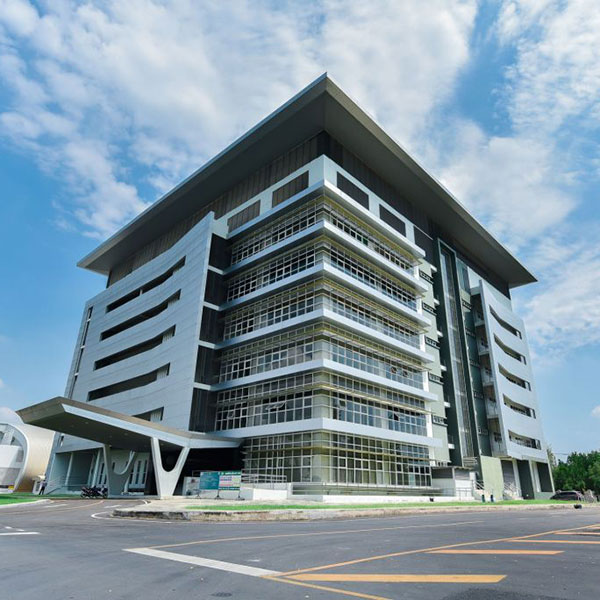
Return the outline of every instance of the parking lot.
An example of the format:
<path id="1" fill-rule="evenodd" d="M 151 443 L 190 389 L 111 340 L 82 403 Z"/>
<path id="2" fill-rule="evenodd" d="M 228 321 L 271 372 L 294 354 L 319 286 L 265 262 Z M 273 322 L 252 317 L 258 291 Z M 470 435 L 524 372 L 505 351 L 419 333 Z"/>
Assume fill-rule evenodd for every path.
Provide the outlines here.
<path id="1" fill-rule="evenodd" d="M 20 599 L 191 598 L 291 599 L 351 597 L 373 599 L 493 599 L 598 598 L 600 583 L 600 510 L 596 508 L 482 512 L 305 522 L 205 523 L 138 521 L 112 518 L 112 510 L 131 501 L 115 500 L 57 500 L 42 504 L 14 505 L 0 509 L 0 598 Z"/>

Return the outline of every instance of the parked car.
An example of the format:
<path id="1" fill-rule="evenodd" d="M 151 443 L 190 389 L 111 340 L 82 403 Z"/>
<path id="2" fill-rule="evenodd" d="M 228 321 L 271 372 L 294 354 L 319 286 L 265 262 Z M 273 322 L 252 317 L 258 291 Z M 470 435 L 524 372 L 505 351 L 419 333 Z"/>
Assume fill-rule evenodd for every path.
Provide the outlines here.
<path id="1" fill-rule="evenodd" d="M 584 495 L 580 492 L 574 490 L 564 491 L 559 490 L 549 499 L 553 500 L 557 500 L 574 501 L 580 502 L 584 501 Z"/>

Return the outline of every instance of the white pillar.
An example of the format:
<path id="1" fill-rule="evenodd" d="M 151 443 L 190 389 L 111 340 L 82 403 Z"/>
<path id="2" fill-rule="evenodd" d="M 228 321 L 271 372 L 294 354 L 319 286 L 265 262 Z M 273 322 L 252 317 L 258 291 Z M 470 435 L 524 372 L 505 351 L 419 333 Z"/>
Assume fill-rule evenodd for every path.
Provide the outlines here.
<path id="1" fill-rule="evenodd" d="M 152 457 L 158 498 L 162 498 L 174 495 L 173 494 L 190 449 L 189 447 L 182 447 L 176 463 L 172 470 L 166 471 L 163 466 L 159 442 L 157 438 L 151 438 Z"/>
<path id="2" fill-rule="evenodd" d="M 107 475 L 107 479 L 108 495 L 119 495 L 123 494 L 125 486 L 130 475 L 137 453 L 133 451 L 130 451 L 129 457 L 125 465 L 124 469 L 119 472 L 112 469 L 112 453 L 111 448 L 108 444 L 104 444 L 103 447 L 105 468 Z"/>

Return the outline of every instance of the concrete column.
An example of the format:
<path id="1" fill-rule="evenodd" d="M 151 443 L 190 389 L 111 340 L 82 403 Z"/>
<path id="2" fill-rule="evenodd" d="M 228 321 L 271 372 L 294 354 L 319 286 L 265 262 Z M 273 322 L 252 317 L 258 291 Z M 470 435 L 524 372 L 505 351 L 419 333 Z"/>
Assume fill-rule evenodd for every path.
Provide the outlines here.
<path id="1" fill-rule="evenodd" d="M 189 447 L 182 447 L 179 456 L 175 465 L 171 471 L 166 471 L 163 466 L 159 442 L 157 438 L 151 438 L 152 457 L 156 483 L 157 493 L 160 498 L 168 497 L 173 495 L 178 480 L 190 450 Z"/>
<path id="2" fill-rule="evenodd" d="M 137 453 L 133 451 L 130 452 L 129 457 L 125 465 L 124 469 L 119 472 L 112 469 L 112 450 L 109 444 L 104 444 L 103 449 L 105 467 L 107 475 L 107 481 L 108 493 L 110 496 L 123 494 L 125 486 L 130 475 Z"/>
<path id="3" fill-rule="evenodd" d="M 69 480 L 70 478 L 73 461 L 73 457 L 74 453 L 72 451 L 69 455 L 69 460 L 65 477 L 64 485 L 67 486 L 69 485 Z"/>

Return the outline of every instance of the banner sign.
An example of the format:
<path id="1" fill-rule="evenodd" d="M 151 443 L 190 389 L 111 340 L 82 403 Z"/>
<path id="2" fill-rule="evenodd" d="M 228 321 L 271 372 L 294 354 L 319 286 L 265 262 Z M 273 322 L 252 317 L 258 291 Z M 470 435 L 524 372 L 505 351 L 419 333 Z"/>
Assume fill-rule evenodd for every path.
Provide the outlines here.
<path id="1" fill-rule="evenodd" d="M 239 490 L 241 485 L 241 471 L 229 471 L 227 472 L 219 472 L 219 489 L 228 490 Z"/>
<path id="2" fill-rule="evenodd" d="M 201 472 L 200 474 L 198 488 L 200 490 L 219 490 L 219 472 L 210 472 Z"/>
<path id="3" fill-rule="evenodd" d="M 184 478 L 184 494 L 189 495 L 203 491 L 235 490 L 239 490 L 241 486 L 241 471 L 204 471 L 199 473 L 199 477 L 188 477 Z"/>

